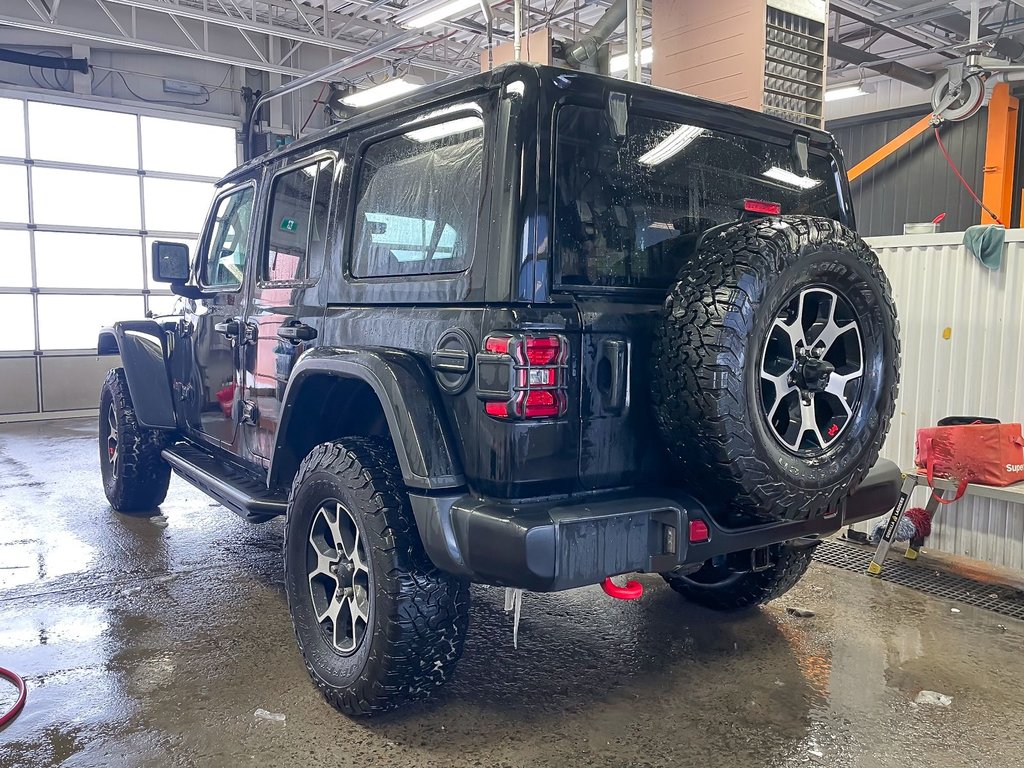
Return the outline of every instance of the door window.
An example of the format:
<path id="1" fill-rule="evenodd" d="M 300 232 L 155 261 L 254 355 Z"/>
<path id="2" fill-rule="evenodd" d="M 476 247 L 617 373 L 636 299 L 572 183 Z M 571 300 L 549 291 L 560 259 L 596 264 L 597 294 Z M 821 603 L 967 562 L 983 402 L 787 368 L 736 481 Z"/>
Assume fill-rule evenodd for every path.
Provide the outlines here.
<path id="1" fill-rule="evenodd" d="M 333 159 L 327 158 L 278 175 L 274 182 L 269 217 L 267 223 L 267 249 L 261 276 L 265 282 L 286 282 L 306 280 L 311 276 L 317 276 L 324 261 L 328 230 L 328 218 L 334 167 Z"/>
<path id="2" fill-rule="evenodd" d="M 221 197 L 215 204 L 214 217 L 208 238 L 205 256 L 202 285 L 209 288 L 231 289 L 240 287 L 245 273 L 253 198 L 253 186 L 248 186 Z"/>
<path id="3" fill-rule="evenodd" d="M 429 123 L 367 147 L 362 159 L 353 234 L 352 271 L 356 277 L 376 277 L 460 272 L 470 265 L 480 205 L 483 168 L 483 117 L 476 113 L 435 122 L 439 114 L 421 122 Z"/>

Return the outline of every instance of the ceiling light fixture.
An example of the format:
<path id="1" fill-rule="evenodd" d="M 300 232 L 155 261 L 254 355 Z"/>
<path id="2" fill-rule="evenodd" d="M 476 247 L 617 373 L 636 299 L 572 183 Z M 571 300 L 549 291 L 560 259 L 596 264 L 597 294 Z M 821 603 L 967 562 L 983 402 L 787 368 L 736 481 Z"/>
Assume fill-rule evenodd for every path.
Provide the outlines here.
<path id="1" fill-rule="evenodd" d="M 764 176 L 787 185 L 806 190 L 816 187 L 823 182 L 819 180 L 804 176 L 800 176 L 788 170 L 778 167 L 772 167 L 763 173 Z"/>
<path id="2" fill-rule="evenodd" d="M 673 157 L 684 149 L 697 138 L 704 133 L 704 129 L 689 125 L 681 125 L 656 146 L 637 159 L 639 163 L 651 166 L 658 165 Z"/>
<path id="3" fill-rule="evenodd" d="M 406 78 L 395 78 L 365 90 L 357 91 L 341 98 L 341 102 L 348 106 L 360 108 L 380 103 L 400 96 L 420 88 L 423 84 Z"/>
<path id="4" fill-rule="evenodd" d="M 422 28 L 468 11 L 473 8 L 480 8 L 480 0 L 446 0 L 442 3 L 432 2 L 413 3 L 413 7 L 394 16 L 394 22 L 410 28 Z"/>
<path id="5" fill-rule="evenodd" d="M 484 124 L 482 118 L 475 116 L 467 116 L 407 132 L 406 136 L 422 143 L 433 141 L 454 134 L 482 130 Z"/>
<path id="6" fill-rule="evenodd" d="M 627 71 L 629 62 L 628 53 L 623 53 L 611 57 L 609 61 L 609 74 L 615 74 Z M 653 47 L 648 47 L 641 50 L 640 58 L 641 66 L 649 66 L 653 60 Z"/>
<path id="7" fill-rule="evenodd" d="M 827 102 L 839 100 L 866 95 L 872 92 L 864 88 L 862 84 L 858 83 L 856 84 L 843 86 L 834 88 L 825 92 L 824 99 Z"/>

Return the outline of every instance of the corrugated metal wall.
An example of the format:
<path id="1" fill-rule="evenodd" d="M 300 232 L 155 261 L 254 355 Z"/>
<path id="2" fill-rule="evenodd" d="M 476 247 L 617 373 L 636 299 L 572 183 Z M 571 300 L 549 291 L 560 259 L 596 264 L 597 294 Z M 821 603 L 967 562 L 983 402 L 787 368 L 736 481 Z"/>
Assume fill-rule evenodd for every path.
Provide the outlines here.
<path id="1" fill-rule="evenodd" d="M 1022 421 L 1024 412 L 1024 230 L 1008 230 L 1003 267 L 994 272 L 983 267 L 962 245 L 962 233 L 876 238 L 869 241 L 878 254 L 893 286 L 900 319 L 903 354 L 902 381 L 896 414 L 883 454 L 905 469 L 912 468 L 915 430 L 948 415 L 986 415 L 1005 421 Z M 964 499 L 941 511 L 928 547 L 1024 571 L 1024 506 L 979 499 Z M 926 500 L 925 491 L 919 489 L 911 504 L 923 507 Z M 869 531 L 869 523 L 856 527 Z"/>
<path id="2" fill-rule="evenodd" d="M 851 183 L 858 228 L 863 236 L 902 235 L 904 222 L 928 222 L 944 211 L 947 215 L 941 229 L 947 232 L 961 231 L 980 222 L 980 210 L 960 184 L 944 160 L 930 130 Z M 869 116 L 864 121 L 838 120 L 827 124 L 844 151 L 849 168 L 917 122 L 929 109 L 923 106 L 919 113 L 897 117 Z M 940 129 L 943 140 L 954 161 L 980 196 L 982 188 L 987 107 L 967 121 L 946 124 Z"/>

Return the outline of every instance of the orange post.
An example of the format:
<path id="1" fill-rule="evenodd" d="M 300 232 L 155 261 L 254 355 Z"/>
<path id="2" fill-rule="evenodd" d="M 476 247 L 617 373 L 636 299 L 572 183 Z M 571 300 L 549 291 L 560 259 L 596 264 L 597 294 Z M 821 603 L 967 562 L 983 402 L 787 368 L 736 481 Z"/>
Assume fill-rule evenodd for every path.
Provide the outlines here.
<path id="1" fill-rule="evenodd" d="M 988 118 L 982 199 L 986 207 L 996 214 L 998 220 L 1009 224 L 1012 210 L 1018 117 L 1018 99 L 1010 95 L 1009 85 L 1004 82 L 995 85 L 988 107 Z M 990 215 L 983 210 L 981 214 L 981 224 L 995 223 Z"/>
<path id="2" fill-rule="evenodd" d="M 933 115 L 929 114 L 855 165 L 848 173 L 849 180 L 852 181 L 875 166 L 918 136 L 930 127 Z"/>

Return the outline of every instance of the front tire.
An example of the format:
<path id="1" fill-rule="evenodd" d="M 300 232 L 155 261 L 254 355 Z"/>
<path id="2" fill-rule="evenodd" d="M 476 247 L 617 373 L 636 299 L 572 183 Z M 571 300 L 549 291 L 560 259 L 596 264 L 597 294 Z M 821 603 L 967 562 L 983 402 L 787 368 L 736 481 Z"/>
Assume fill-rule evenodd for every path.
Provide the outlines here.
<path id="1" fill-rule="evenodd" d="M 101 389 L 99 423 L 99 455 L 104 491 L 110 505 L 118 512 L 136 512 L 152 510 L 165 500 L 168 491 L 171 468 L 160 456 L 166 441 L 164 433 L 143 428 L 138 423 L 123 368 L 109 370 Z"/>
<path id="2" fill-rule="evenodd" d="M 797 548 L 785 545 L 775 545 L 772 549 L 772 565 L 764 571 L 730 572 L 724 566 L 724 558 L 709 561 L 699 570 L 689 575 L 661 574 L 671 588 L 688 600 L 708 608 L 721 611 L 738 611 L 764 604 L 779 597 L 789 591 L 802 577 L 811 563 L 813 547 L 803 547 Z"/>
<path id="3" fill-rule="evenodd" d="M 329 703 L 347 715 L 374 715 L 428 695 L 448 681 L 462 652 L 468 624 L 469 583 L 436 569 L 422 548 L 393 447 L 388 439 L 360 437 L 316 446 L 303 461 L 292 484 L 284 541 L 285 587 L 296 639 L 310 675 Z"/>

